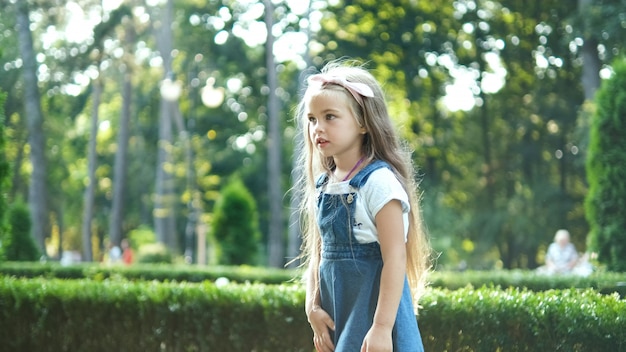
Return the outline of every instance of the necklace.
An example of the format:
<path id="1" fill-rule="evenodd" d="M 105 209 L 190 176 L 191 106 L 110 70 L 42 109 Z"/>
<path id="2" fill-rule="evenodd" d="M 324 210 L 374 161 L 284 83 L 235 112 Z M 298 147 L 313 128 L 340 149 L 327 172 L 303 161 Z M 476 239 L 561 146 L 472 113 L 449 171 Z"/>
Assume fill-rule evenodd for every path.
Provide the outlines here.
<path id="1" fill-rule="evenodd" d="M 361 164 L 364 160 L 365 157 L 363 155 L 358 161 L 349 172 L 342 181 L 342 182 L 348 180 L 348 179 L 352 174 Z"/>

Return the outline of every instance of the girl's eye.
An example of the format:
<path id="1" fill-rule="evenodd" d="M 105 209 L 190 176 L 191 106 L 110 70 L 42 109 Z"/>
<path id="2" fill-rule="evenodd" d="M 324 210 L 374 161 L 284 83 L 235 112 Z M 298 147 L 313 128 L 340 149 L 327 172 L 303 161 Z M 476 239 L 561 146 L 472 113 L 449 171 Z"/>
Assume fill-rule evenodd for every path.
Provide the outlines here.
<path id="1" fill-rule="evenodd" d="M 326 117 L 327 120 L 332 120 L 332 119 L 336 118 L 336 116 L 331 114 L 327 114 Z"/>
<path id="2" fill-rule="evenodd" d="M 312 116 L 310 116 L 309 115 L 308 120 L 310 123 L 314 123 L 316 122 L 316 118 Z"/>

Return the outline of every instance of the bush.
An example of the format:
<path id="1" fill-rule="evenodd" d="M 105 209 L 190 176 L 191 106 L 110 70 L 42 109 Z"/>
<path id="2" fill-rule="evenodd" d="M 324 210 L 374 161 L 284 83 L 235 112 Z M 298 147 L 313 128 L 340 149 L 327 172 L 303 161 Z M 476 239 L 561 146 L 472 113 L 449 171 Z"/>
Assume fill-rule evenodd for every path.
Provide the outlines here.
<path id="1" fill-rule="evenodd" d="M 140 247 L 138 251 L 137 259 L 137 263 L 172 263 L 172 255 L 164 244 L 160 243 L 155 243 L 151 244 L 145 244 Z"/>
<path id="2" fill-rule="evenodd" d="M 213 233 L 214 238 L 218 241 L 220 249 L 219 253 L 220 263 L 228 265 L 255 264 L 257 254 L 259 250 L 260 234 L 258 227 L 258 220 L 257 207 L 254 199 L 242 182 L 238 179 L 233 179 L 221 192 L 221 196 L 216 203 L 214 217 L 212 225 Z"/>
<path id="3" fill-rule="evenodd" d="M 626 198 L 626 60 L 622 59 L 615 64 L 613 77 L 604 81 L 596 96 L 597 110 L 591 122 L 591 128 L 589 146 L 589 152 L 587 158 L 587 176 L 589 183 L 589 191 L 585 200 L 586 216 L 591 228 L 590 237 L 590 248 L 598 253 L 598 261 L 607 265 L 607 269 L 615 271 L 626 271 Z"/>
<path id="4" fill-rule="evenodd" d="M 146 226 L 141 226 L 137 228 L 130 231 L 128 235 L 129 242 L 131 247 L 135 249 L 138 249 L 145 245 L 152 244 L 156 243 L 156 235 L 152 229 Z"/>
<path id="5" fill-rule="evenodd" d="M 212 283 L 132 282 L 124 280 L 106 280 L 99 282 L 91 280 L 23 279 L 0 277 L 0 319 L 3 323 L 0 336 L 4 349 L 12 351 L 194 351 L 238 352 L 243 351 L 313 351 L 312 334 L 304 313 L 305 289 L 299 285 L 228 284 L 222 287 Z M 429 289 L 422 299 L 418 320 L 426 351 L 549 351 L 598 352 L 623 350 L 626 333 L 626 302 L 615 295 L 602 295 L 592 290 L 565 289 L 537 292 L 515 289 L 505 290 L 483 287 L 478 289 L 466 288 L 457 290 Z"/>
<path id="6" fill-rule="evenodd" d="M 536 292 L 514 289 L 503 290 L 483 287 L 479 289 L 466 288 L 453 291 L 447 290 L 432 290 L 424 298 L 418 319 L 424 342 L 427 351 L 570 351 L 574 352 L 617 351 L 624 347 L 626 339 L 626 321 L 623 317 L 626 312 L 626 301 L 619 299 L 618 295 L 602 295 L 592 290 L 581 290 L 573 289 Z"/>
<path id="7" fill-rule="evenodd" d="M 22 202 L 15 202 L 10 206 L 8 215 L 9 221 L 9 234 L 5 251 L 6 259 L 10 261 L 38 261 L 40 257 L 40 252 L 31 234 L 31 223 L 30 212 L 26 204 Z"/>
<path id="8" fill-rule="evenodd" d="M 207 267 L 182 265 L 139 263 L 131 266 L 111 266 L 94 263 L 78 263 L 70 265 L 62 265 L 57 262 L 33 263 L 13 262 L 0 263 L 0 275 L 13 276 L 23 278 L 34 278 L 38 277 L 68 279 L 78 279 L 91 278 L 99 280 L 111 277 L 122 278 L 130 280 L 146 280 L 186 282 L 193 282 L 214 281 L 220 278 L 226 278 L 231 282 L 245 283 L 249 282 L 254 283 L 279 284 L 291 281 L 298 273 L 294 270 L 245 266 L 211 266 Z"/>
<path id="9" fill-rule="evenodd" d="M 312 335 L 303 312 L 304 291 L 297 285 L 268 286 L 264 285 L 228 285 L 219 287 L 212 283 L 190 284 L 147 282 L 72 280 L 22 280 L 0 277 L 0 320 L 6 326 L 0 329 L 0 338 L 4 349 L 11 351 L 209 351 L 233 352 L 250 351 L 312 351 Z"/>
<path id="10" fill-rule="evenodd" d="M 131 280 L 146 280 L 188 282 L 214 281 L 222 277 L 238 283 L 254 283 L 277 284 L 297 281 L 301 273 L 299 269 L 283 269 L 246 266 L 201 266 L 158 264 L 139 264 L 131 266 L 105 266 L 95 263 L 80 263 L 64 266 L 54 262 L 39 263 L 5 262 L 0 264 L 0 275 L 28 278 L 40 277 L 70 279 L 119 277 Z M 603 294 L 619 293 L 622 298 L 626 297 L 626 273 L 604 272 L 597 272 L 585 277 L 571 275 L 555 276 L 538 275 L 531 271 L 500 271 L 433 272 L 429 277 L 431 287 L 454 290 L 470 287 L 488 286 L 505 288 L 516 288 L 539 292 L 548 290 L 579 289 L 592 289 Z"/>

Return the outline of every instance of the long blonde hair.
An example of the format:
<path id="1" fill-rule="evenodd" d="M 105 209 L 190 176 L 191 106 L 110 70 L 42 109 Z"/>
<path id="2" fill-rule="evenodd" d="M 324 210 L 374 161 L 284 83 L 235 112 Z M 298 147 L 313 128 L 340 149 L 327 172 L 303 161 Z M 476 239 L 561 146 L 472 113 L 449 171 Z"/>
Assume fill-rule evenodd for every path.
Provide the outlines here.
<path id="1" fill-rule="evenodd" d="M 431 249 L 426 236 L 419 204 L 418 186 L 410 152 L 401 141 L 391 121 L 382 89 L 374 77 L 362 67 L 339 61 L 335 61 L 326 65 L 321 72 L 326 75 L 342 78 L 350 82 L 364 83 L 374 91 L 374 97 L 364 97 L 361 105 L 352 97 L 351 109 L 359 125 L 365 127 L 366 132 L 362 147 L 362 151 L 366 161 L 379 160 L 387 162 L 409 196 L 410 207 L 407 245 L 407 275 L 416 305 L 427 284 L 426 276 L 431 267 Z M 300 211 L 303 240 L 301 256 L 302 266 L 317 270 L 319 264 L 321 248 L 321 238 L 315 215 L 317 196 L 315 184 L 316 178 L 323 172 L 330 173 L 335 167 L 333 157 L 323 158 L 309 139 L 306 111 L 306 105 L 311 96 L 321 91 L 332 90 L 351 96 L 343 86 L 335 84 L 327 84 L 318 88 L 308 87 L 297 109 L 296 122 L 301 137 L 302 147 L 298 162 L 302 172 L 295 190 L 301 193 Z M 318 277 L 315 272 L 313 277 Z"/>

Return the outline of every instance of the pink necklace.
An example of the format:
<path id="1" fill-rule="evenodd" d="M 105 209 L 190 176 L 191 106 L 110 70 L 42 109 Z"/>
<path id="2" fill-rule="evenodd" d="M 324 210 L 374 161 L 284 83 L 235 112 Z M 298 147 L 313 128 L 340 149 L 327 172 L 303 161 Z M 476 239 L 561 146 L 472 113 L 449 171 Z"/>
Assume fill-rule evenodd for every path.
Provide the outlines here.
<path id="1" fill-rule="evenodd" d="M 361 164 L 364 160 L 365 157 L 363 155 L 358 161 L 345 177 L 342 181 L 342 182 L 348 180 L 348 179 L 352 174 Z"/>

